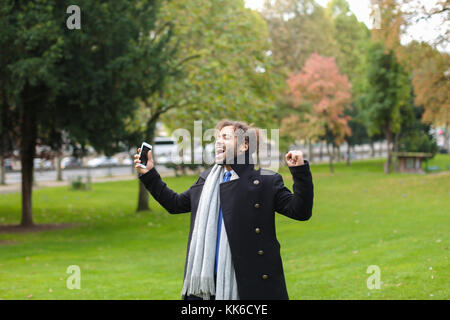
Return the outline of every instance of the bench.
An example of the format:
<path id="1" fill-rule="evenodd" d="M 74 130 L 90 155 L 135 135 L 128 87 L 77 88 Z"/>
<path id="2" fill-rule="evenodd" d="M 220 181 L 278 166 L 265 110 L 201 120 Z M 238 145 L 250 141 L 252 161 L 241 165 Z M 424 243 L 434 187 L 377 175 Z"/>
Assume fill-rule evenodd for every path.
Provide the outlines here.
<path id="1" fill-rule="evenodd" d="M 441 171 L 441 168 L 438 166 L 427 166 L 425 170 L 427 171 L 425 172 L 436 172 Z"/>

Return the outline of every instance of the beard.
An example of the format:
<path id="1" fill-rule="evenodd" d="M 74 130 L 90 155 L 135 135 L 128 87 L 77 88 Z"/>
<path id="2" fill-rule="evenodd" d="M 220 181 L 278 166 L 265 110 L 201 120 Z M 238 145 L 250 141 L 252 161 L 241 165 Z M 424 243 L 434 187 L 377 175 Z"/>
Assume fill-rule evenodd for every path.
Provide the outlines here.
<path id="1" fill-rule="evenodd" d="M 228 153 L 225 149 L 225 152 L 217 154 L 216 153 L 215 163 L 218 165 L 222 166 L 234 164 L 246 164 L 250 163 L 249 158 L 250 156 L 248 151 L 242 152 L 241 152 L 237 155 L 231 150 L 230 149 Z"/>

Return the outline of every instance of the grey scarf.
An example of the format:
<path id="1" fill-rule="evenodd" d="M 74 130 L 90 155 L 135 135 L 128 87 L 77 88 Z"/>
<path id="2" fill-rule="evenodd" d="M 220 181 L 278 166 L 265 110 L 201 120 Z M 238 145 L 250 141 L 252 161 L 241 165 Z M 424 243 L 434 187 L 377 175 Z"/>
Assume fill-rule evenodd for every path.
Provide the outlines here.
<path id="1" fill-rule="evenodd" d="M 224 168 L 216 163 L 207 177 L 202 190 L 196 215 L 194 227 L 191 239 L 186 272 L 182 292 L 183 299 L 186 295 L 194 295 L 209 301 L 211 295 L 215 295 L 216 300 L 238 300 L 237 286 L 233 263 L 232 264 L 231 253 L 225 228 L 222 221 L 218 261 L 217 276 L 217 287 L 214 281 L 214 270 L 216 249 L 217 229 L 220 205 L 219 189 L 219 185 L 223 180 Z"/>

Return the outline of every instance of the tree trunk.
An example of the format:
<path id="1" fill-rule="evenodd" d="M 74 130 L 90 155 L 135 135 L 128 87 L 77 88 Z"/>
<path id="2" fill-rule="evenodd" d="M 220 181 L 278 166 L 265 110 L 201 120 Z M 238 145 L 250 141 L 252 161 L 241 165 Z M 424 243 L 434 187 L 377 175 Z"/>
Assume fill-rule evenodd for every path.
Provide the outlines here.
<path id="1" fill-rule="evenodd" d="M 389 127 L 385 130 L 385 134 L 387 143 L 387 160 L 385 164 L 384 171 L 387 174 L 391 173 L 392 157 L 391 149 L 392 133 Z"/>
<path id="2" fill-rule="evenodd" d="M 133 176 L 136 172 L 136 168 L 134 166 L 134 154 L 132 154 L 131 156 L 130 154 L 132 163 L 131 168 L 131 173 Z M 136 151 L 137 153 L 137 150 Z"/>
<path id="3" fill-rule="evenodd" d="M 0 178 L 0 184 L 2 185 L 6 185 L 5 174 L 6 170 L 5 165 L 5 159 L 3 155 L 0 155 L 0 171 L 1 169 Z"/>
<path id="4" fill-rule="evenodd" d="M 55 164 L 57 176 L 57 181 L 63 181 L 62 174 L 61 164 L 62 156 L 62 152 L 58 151 L 56 154 L 55 159 Z"/>
<path id="5" fill-rule="evenodd" d="M 309 151 L 308 151 L 309 153 L 308 155 L 309 159 L 310 164 L 313 160 L 313 145 L 311 137 L 308 141 Z"/>
<path id="6" fill-rule="evenodd" d="M 323 144 L 324 143 L 320 142 L 319 154 L 319 158 L 321 162 L 322 161 L 323 155 Z"/>
<path id="7" fill-rule="evenodd" d="M 22 213 L 21 226 L 33 226 L 32 211 L 32 199 L 33 175 L 34 160 L 36 152 L 37 128 L 36 116 L 35 111 L 37 107 L 28 102 L 24 102 L 24 109 L 21 118 L 20 130 L 21 134 L 20 145 L 20 153 L 22 180 Z M 27 99 L 30 95 L 26 94 L 25 96 Z M 28 90 L 24 91 L 28 93 Z"/>
<path id="8" fill-rule="evenodd" d="M 330 172 L 333 173 L 334 173 L 333 160 L 334 155 L 334 151 L 333 150 L 331 154 L 330 151 L 330 150 L 328 142 L 326 142 L 326 146 L 329 159 Z M 331 149 L 334 150 L 334 146 L 332 144 Z"/>
<path id="9" fill-rule="evenodd" d="M 375 152 L 374 141 L 371 140 L 369 145 L 370 145 L 371 152 L 370 156 L 373 157 L 375 157 Z"/>
<path id="10" fill-rule="evenodd" d="M 350 160 L 351 162 L 350 158 L 351 150 L 351 146 L 347 141 L 347 166 L 350 166 L 351 163 Z"/>
<path id="11" fill-rule="evenodd" d="M 399 133 L 396 133 L 394 138 L 394 142 L 393 149 L 396 154 L 398 153 L 398 147 Z M 399 165 L 396 157 L 394 157 L 393 162 L 394 167 L 394 171 L 398 171 L 398 165 Z"/>
<path id="12" fill-rule="evenodd" d="M 143 183 L 138 179 L 139 186 L 138 205 L 137 211 L 146 211 L 150 210 L 150 208 L 148 202 L 149 197 L 148 195 L 148 191 L 145 187 Z"/>

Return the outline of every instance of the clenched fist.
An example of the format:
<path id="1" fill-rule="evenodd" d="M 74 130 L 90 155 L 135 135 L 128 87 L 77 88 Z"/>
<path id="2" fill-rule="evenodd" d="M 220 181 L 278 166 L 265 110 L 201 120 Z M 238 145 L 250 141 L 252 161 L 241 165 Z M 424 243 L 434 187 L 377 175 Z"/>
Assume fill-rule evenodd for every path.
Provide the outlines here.
<path id="1" fill-rule="evenodd" d="M 141 148 L 138 148 L 137 150 L 137 154 L 134 155 L 135 160 L 134 161 L 135 168 L 136 168 L 139 173 L 144 174 L 151 170 L 154 166 L 154 162 L 152 156 L 152 150 L 149 150 L 147 156 L 148 160 L 147 163 L 146 168 L 142 168 L 140 165 L 141 161 L 139 159 L 139 153 Z"/>
<path id="2" fill-rule="evenodd" d="M 285 159 L 289 167 L 299 166 L 304 164 L 303 154 L 302 151 L 298 150 L 292 150 L 294 151 L 290 151 L 285 155 Z"/>

